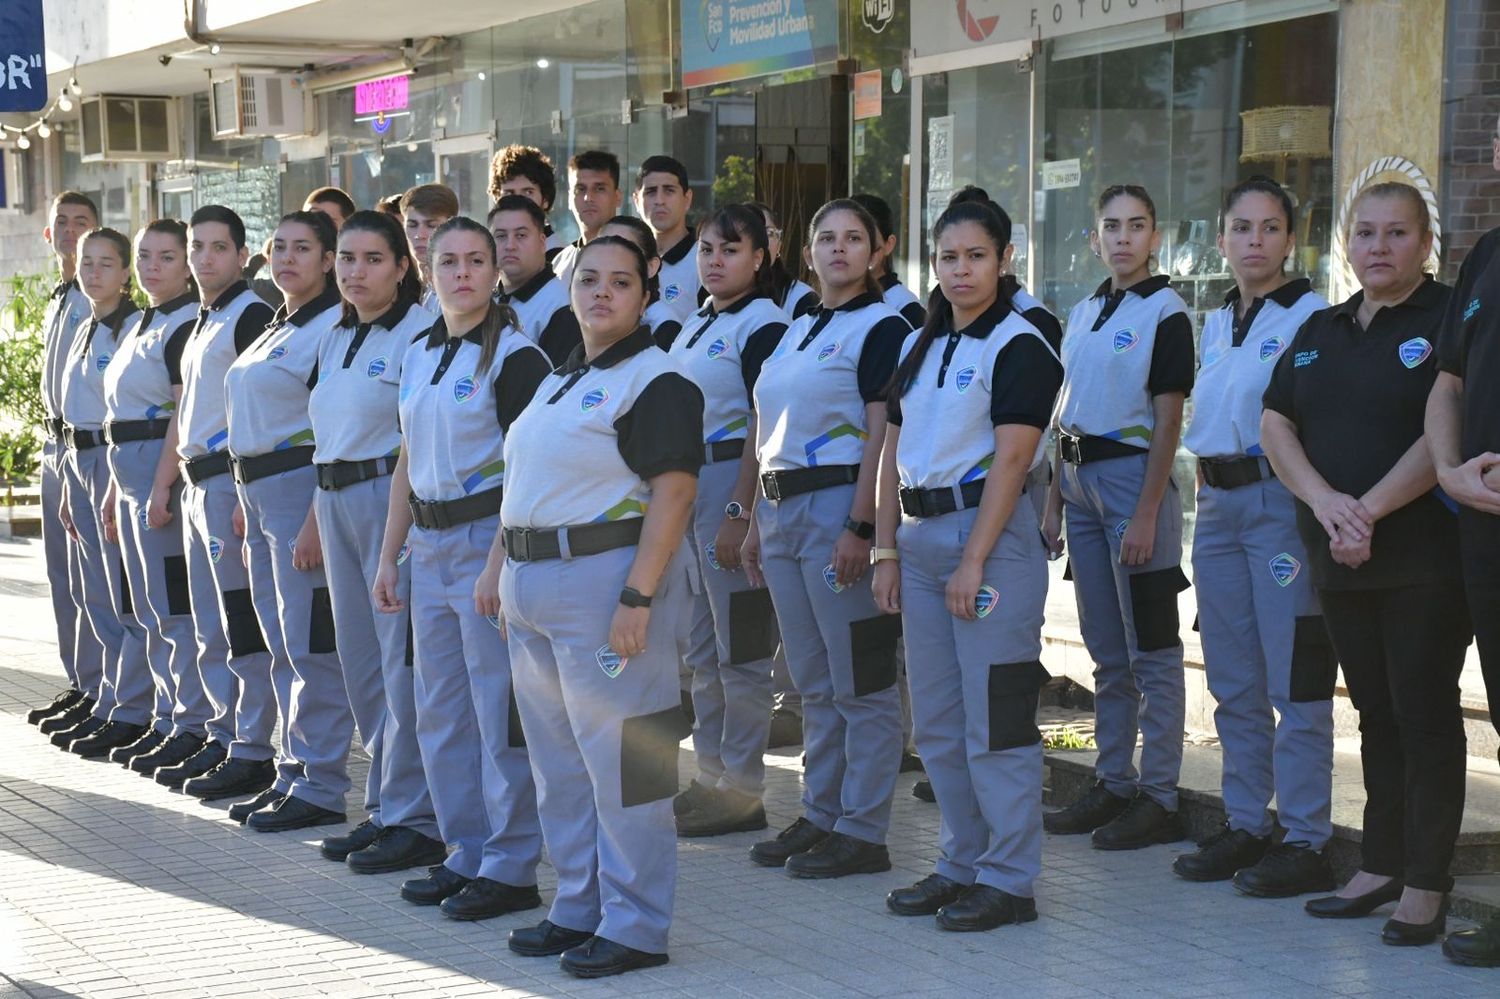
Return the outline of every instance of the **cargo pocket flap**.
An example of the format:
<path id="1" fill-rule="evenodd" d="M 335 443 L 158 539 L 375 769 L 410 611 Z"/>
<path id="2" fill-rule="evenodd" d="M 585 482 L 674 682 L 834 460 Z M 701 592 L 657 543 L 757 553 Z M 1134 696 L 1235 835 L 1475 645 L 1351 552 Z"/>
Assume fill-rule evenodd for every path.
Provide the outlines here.
<path id="1" fill-rule="evenodd" d="M 1136 648 L 1143 653 L 1180 646 L 1181 641 L 1179 633 L 1180 623 L 1177 595 L 1191 586 L 1179 565 L 1163 569 L 1133 574 L 1128 577 Z"/>
<path id="2" fill-rule="evenodd" d="M 621 727 L 620 770 L 621 807 L 630 807 L 670 798 L 678 792 L 678 746 L 691 729 L 679 703 L 660 711 L 623 719 Z"/>
<path id="3" fill-rule="evenodd" d="M 903 633 L 900 615 L 879 615 L 875 617 L 850 623 L 851 661 L 854 696 L 864 696 L 890 689 L 897 681 L 897 643 Z"/>
<path id="4" fill-rule="evenodd" d="M 1321 615 L 1300 616 L 1295 619 L 1289 695 L 1292 702 L 1302 703 L 1331 700 L 1335 692 L 1338 665 L 1336 653 Z"/>
<path id="5" fill-rule="evenodd" d="M 988 680 L 988 701 L 989 721 L 988 746 L 991 751 L 1000 751 L 1035 745 L 1042 739 L 1035 720 L 1041 688 L 1051 677 L 1040 662 L 1035 660 L 991 665 Z"/>
<path id="6" fill-rule="evenodd" d="M 772 657 L 780 640 L 778 625 L 768 588 L 760 588 L 731 593 L 729 597 L 729 660 L 731 664 L 752 662 Z"/>

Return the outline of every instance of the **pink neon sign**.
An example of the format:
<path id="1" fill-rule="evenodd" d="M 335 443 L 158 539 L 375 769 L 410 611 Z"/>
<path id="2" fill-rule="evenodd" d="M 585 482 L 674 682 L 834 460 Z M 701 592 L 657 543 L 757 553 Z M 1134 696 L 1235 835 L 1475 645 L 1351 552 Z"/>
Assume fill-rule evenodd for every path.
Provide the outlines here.
<path id="1" fill-rule="evenodd" d="M 409 78 L 403 74 L 369 81 L 357 84 L 355 88 L 355 111 L 356 115 L 375 114 L 407 109 L 409 105 Z"/>

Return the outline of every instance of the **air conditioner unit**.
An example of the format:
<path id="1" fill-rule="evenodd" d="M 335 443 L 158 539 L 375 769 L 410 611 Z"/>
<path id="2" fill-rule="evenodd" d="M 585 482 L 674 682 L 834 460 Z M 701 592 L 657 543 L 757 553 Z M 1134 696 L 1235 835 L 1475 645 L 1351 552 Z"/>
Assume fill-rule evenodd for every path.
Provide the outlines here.
<path id="1" fill-rule="evenodd" d="M 178 157 L 178 124 L 174 99 L 169 97 L 104 94 L 83 100 L 80 107 L 81 159 L 85 162 L 114 161 L 167 161 Z"/>
<path id="2" fill-rule="evenodd" d="M 307 134 L 311 130 L 312 120 L 310 96 L 294 76 L 268 73 L 247 73 L 236 67 L 222 73 L 216 72 L 211 75 L 211 102 L 213 131 L 216 138 L 262 136 L 283 136 Z"/>

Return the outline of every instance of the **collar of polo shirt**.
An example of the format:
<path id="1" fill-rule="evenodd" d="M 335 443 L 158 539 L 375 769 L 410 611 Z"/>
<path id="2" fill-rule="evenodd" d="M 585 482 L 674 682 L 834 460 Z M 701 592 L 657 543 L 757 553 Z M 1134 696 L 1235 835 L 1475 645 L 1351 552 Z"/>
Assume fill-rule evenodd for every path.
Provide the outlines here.
<path id="1" fill-rule="evenodd" d="M 1123 290 L 1123 294 L 1134 293 L 1143 299 L 1155 293 L 1170 286 L 1170 278 L 1165 275 L 1153 275 Z M 1112 292 L 1112 278 L 1104 281 L 1091 297 L 1095 298 L 1108 297 Z"/>
<path id="2" fill-rule="evenodd" d="M 1431 274 L 1425 274 L 1423 280 L 1404 301 L 1395 306 L 1388 306 L 1384 308 L 1403 309 L 1407 308 L 1424 309 L 1434 306 L 1443 293 L 1443 289 Z M 1344 302 L 1334 307 L 1334 314 L 1354 319 L 1358 309 L 1365 299 L 1364 291 L 1361 289 Z"/>
<path id="3" fill-rule="evenodd" d="M 272 321 L 272 326 L 284 323 L 299 327 L 305 324 L 317 315 L 341 301 L 338 289 L 330 282 L 327 287 L 315 298 L 290 315 L 286 313 L 285 303 L 278 307 Z"/>
<path id="4" fill-rule="evenodd" d="M 889 271 L 879 278 L 878 282 L 882 290 L 887 291 L 901 283 L 899 278 L 894 271 Z"/>
<path id="5" fill-rule="evenodd" d="M 385 312 L 370 323 L 371 327 L 378 326 L 387 330 L 393 330 L 401 323 L 416 303 L 409 301 L 403 301 L 398 298 Z M 356 320 L 355 326 L 364 325 Z"/>
<path id="6" fill-rule="evenodd" d="M 697 315 L 705 318 L 737 313 L 741 311 L 755 300 L 766 296 L 753 289 L 722 310 L 715 310 L 711 297 L 705 302 L 702 308 L 698 310 Z"/>
<path id="7" fill-rule="evenodd" d="M 527 302 L 556 277 L 553 271 L 545 265 L 540 271 L 513 292 L 506 292 L 502 290 L 499 295 L 499 302 L 506 303 L 513 300 Z"/>
<path id="8" fill-rule="evenodd" d="M 1304 277 L 1291 280 L 1272 292 L 1262 297 L 1284 308 L 1290 308 L 1306 294 L 1312 290 L 1311 280 Z M 1224 302 L 1226 307 L 1234 305 L 1242 298 L 1237 284 L 1226 294 Z"/>
<path id="9" fill-rule="evenodd" d="M 875 292 L 866 291 L 831 309 L 823 304 L 817 309 L 821 313 L 848 312 L 857 310 L 883 301 L 882 296 Z"/>
<path id="10" fill-rule="evenodd" d="M 187 305 L 199 301 L 196 289 L 190 288 L 187 292 L 148 310 L 154 314 L 165 314 L 173 312 Z"/>
<path id="11" fill-rule="evenodd" d="M 53 289 L 50 296 L 53 299 L 61 298 L 67 295 L 71 290 L 80 288 L 76 277 L 67 281 L 60 281 Z"/>
<path id="12" fill-rule="evenodd" d="M 228 307 L 241 293 L 248 289 L 248 283 L 243 280 L 238 280 L 218 296 L 213 302 L 208 304 L 208 308 L 214 311 L 221 311 Z"/>
<path id="13" fill-rule="evenodd" d="M 426 335 L 427 339 L 426 349 L 434 349 L 443 345 L 451 340 L 460 341 L 467 341 L 476 345 L 483 346 L 483 338 L 482 331 L 484 324 L 484 319 L 472 329 L 460 336 L 450 337 L 445 317 L 439 316 Z"/>
<path id="14" fill-rule="evenodd" d="M 657 347 L 649 327 L 643 325 L 610 346 L 591 361 L 585 361 L 585 346 L 579 343 L 556 373 L 568 374 L 590 367 L 604 369 L 610 368 L 647 349 Z"/>
<path id="15" fill-rule="evenodd" d="M 697 241 L 690 232 L 669 249 L 661 254 L 661 258 L 664 264 L 673 265 L 680 263 L 688 254 Z"/>
<path id="16" fill-rule="evenodd" d="M 955 331 L 962 335 L 978 339 L 987 338 L 991 333 L 1013 310 L 1011 305 L 1002 294 L 979 316 L 962 329 Z"/>

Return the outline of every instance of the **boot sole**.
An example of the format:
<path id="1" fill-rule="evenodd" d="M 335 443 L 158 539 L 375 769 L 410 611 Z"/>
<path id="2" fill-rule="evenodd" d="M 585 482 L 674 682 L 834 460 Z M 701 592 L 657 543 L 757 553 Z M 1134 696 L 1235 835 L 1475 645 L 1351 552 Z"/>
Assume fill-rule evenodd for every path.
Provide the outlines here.
<path id="1" fill-rule="evenodd" d="M 1111 852 L 1144 849 L 1151 846 L 1168 844 L 1182 841 L 1186 837 L 1181 829 L 1163 831 L 1154 836 L 1145 839 L 1118 843 L 1102 843 L 1097 840 L 1091 841 L 1094 849 Z"/>
<path id="2" fill-rule="evenodd" d="M 708 829 L 696 830 L 688 830 L 678 829 L 677 836 L 685 839 L 708 838 L 742 832 L 762 831 L 769 827 L 768 821 L 763 816 L 757 820 L 747 820 L 737 823 Z"/>
<path id="3" fill-rule="evenodd" d="M 399 892 L 401 898 L 410 904 L 426 907 L 433 907 L 440 906 L 443 901 L 447 898 L 457 894 L 457 890 L 450 895 L 445 896 L 441 898 L 433 898 L 420 896 L 414 897 L 403 890 Z"/>
<path id="4" fill-rule="evenodd" d="M 466 912 L 454 913 L 440 907 L 444 916 L 454 921 L 467 922 L 476 922 L 496 918 L 512 913 L 532 910 L 541 907 L 541 901 L 539 897 L 535 902 L 507 906 L 496 910 L 472 913 Z"/>
<path id="5" fill-rule="evenodd" d="M 980 924 L 954 924 L 950 922 L 946 922 L 939 916 L 935 921 L 938 928 L 948 932 L 984 932 L 1008 925 L 1018 925 L 1036 921 L 1038 917 L 1036 911 L 1025 915 L 1008 918 L 993 922 L 987 922 Z"/>
<path id="6" fill-rule="evenodd" d="M 874 863 L 862 865 L 858 867 L 834 872 L 804 872 L 788 866 L 785 871 L 790 877 L 807 880 L 830 880 L 852 875 L 880 873 L 889 871 L 893 868 L 890 862 L 887 860 L 881 863 Z"/>
<path id="7" fill-rule="evenodd" d="M 209 802 L 221 800 L 228 798 L 253 796 L 258 795 L 271 787 L 274 782 L 274 777 L 263 782 L 259 781 L 233 787 L 216 789 L 206 792 L 201 792 L 184 789 L 184 793 L 205 802 Z"/>
<path id="8" fill-rule="evenodd" d="M 431 854 L 414 856 L 408 860 L 388 862 L 380 865 L 368 866 L 363 865 L 357 866 L 345 860 L 351 872 L 358 874 L 373 874 L 392 873 L 419 867 L 441 865 L 447 858 L 446 848 L 439 852 L 434 850 Z"/>
<path id="9" fill-rule="evenodd" d="M 1215 883 L 1233 880 L 1236 871 L 1227 874 L 1187 872 L 1174 865 L 1172 871 L 1182 880 L 1195 883 Z"/>
<path id="10" fill-rule="evenodd" d="M 1467 967 L 1490 968 L 1500 967 L 1500 957 L 1492 958 L 1480 958 L 1470 957 L 1455 953 L 1450 949 L 1445 939 L 1443 949 L 1443 954 L 1447 959 L 1456 964 Z"/>
<path id="11" fill-rule="evenodd" d="M 1263 898 L 1290 898 L 1312 893 L 1324 894 L 1335 891 L 1338 887 L 1336 882 L 1330 880 L 1309 886 L 1303 886 L 1293 889 L 1278 890 L 1257 888 L 1243 885 L 1236 881 L 1233 886 L 1237 892 L 1248 897 Z"/>
<path id="12" fill-rule="evenodd" d="M 562 970 L 576 978 L 585 979 L 594 979 L 614 976 L 635 970 L 661 966 L 669 963 L 668 955 L 653 955 L 621 965 L 598 969 L 578 968 L 562 963 Z"/>
<path id="13" fill-rule="evenodd" d="M 519 956 L 531 958 L 548 957 L 555 957 L 587 941 L 590 937 L 586 936 L 577 940 L 549 947 L 541 947 L 535 948 L 515 945 L 508 942 L 507 947 L 513 953 Z"/>
<path id="14" fill-rule="evenodd" d="M 271 826 L 251 824 L 247 818 L 246 827 L 259 833 L 278 833 L 335 824 L 341 824 L 347 821 L 347 816 L 341 815 L 316 817 L 287 824 L 279 824 Z"/>

